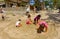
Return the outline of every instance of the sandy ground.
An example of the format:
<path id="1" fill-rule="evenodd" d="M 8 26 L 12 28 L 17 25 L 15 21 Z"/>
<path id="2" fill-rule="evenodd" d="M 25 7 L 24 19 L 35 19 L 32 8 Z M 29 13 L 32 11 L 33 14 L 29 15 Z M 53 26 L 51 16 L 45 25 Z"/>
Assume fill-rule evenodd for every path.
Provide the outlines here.
<path id="1" fill-rule="evenodd" d="M 11 14 L 12 12 L 8 12 L 8 13 L 6 13 L 6 17 L 5 17 L 6 18 L 5 21 L 3 21 L 0 19 L 0 39 L 60 39 L 60 22 L 59 22 L 60 19 L 59 20 L 54 20 L 54 18 L 56 15 L 54 16 L 54 14 L 56 14 L 56 11 L 53 12 L 53 13 L 47 13 L 46 11 L 41 11 L 41 12 L 39 12 L 38 14 L 41 14 L 42 16 L 41 19 L 45 19 L 45 21 L 48 23 L 49 26 L 48 26 L 48 31 L 44 33 L 39 34 L 36 32 L 36 28 L 37 26 L 33 25 L 32 23 L 31 25 L 26 25 L 25 22 L 26 21 L 26 16 L 25 15 L 18 14 L 16 16 L 14 16 Z M 20 27 L 16 27 L 15 24 L 17 20 L 20 18 L 22 20 L 22 24 L 24 25 Z M 31 14 L 32 15 L 32 21 L 34 17 L 37 15 L 37 14 Z M 58 19 L 59 16 L 57 15 L 56 19 Z M 0 16 L 1 19 L 1 16 Z M 51 15 L 52 15 L 52 16 Z M 51 16 L 51 17 L 50 17 Z M 53 17 L 53 18 L 52 17 Z"/>

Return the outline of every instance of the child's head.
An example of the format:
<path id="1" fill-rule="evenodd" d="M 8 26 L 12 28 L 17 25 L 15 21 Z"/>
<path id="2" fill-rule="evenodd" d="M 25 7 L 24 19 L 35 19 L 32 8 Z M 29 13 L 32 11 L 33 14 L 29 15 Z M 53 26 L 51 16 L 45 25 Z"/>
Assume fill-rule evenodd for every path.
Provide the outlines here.
<path id="1" fill-rule="evenodd" d="M 43 22 L 42 25 L 41 23 L 39 28 L 44 28 L 45 26 L 45 24 Z"/>
<path id="2" fill-rule="evenodd" d="M 40 19 L 41 17 L 40 13 L 38 16 L 37 14 L 37 19 Z"/>
<path id="3" fill-rule="evenodd" d="M 41 26 L 45 26 L 45 24 L 43 23 L 41 24 L 39 25 Z"/>
<path id="4" fill-rule="evenodd" d="M 28 17 L 29 18 L 32 16 L 29 14 Z"/>
<path id="5" fill-rule="evenodd" d="M 20 21 L 21 21 L 21 19 L 17 20 Z"/>
<path id="6" fill-rule="evenodd" d="M 37 17 L 41 17 L 40 13 L 38 16 L 37 14 Z"/>

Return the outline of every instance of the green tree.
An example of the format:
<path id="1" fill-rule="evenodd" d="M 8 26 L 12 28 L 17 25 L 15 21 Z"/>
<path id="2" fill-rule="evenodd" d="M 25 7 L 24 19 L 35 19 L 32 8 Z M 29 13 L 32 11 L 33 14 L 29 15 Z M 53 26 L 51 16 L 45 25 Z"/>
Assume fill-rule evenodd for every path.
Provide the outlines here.
<path id="1" fill-rule="evenodd" d="M 35 6 L 40 6 L 40 4 L 39 0 L 35 0 Z"/>

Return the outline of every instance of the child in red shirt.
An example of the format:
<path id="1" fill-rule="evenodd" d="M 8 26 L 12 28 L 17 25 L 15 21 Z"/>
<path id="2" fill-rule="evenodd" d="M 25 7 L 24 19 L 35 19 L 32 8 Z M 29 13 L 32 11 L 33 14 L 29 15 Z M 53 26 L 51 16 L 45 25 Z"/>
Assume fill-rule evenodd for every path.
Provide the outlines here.
<path id="1" fill-rule="evenodd" d="M 27 20 L 26 19 L 26 24 L 32 24 L 31 15 L 29 13 Z"/>

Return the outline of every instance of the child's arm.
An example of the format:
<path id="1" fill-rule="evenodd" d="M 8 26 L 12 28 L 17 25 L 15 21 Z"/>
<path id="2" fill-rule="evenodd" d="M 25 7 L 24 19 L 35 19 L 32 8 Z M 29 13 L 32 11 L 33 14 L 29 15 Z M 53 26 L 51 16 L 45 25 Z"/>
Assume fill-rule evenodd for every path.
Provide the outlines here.
<path id="1" fill-rule="evenodd" d="M 22 26 L 21 22 L 20 24 L 19 22 L 19 26 Z"/>
<path id="2" fill-rule="evenodd" d="M 48 28 L 46 26 L 45 28 L 45 32 L 47 32 Z"/>
<path id="3" fill-rule="evenodd" d="M 45 22 L 44 21 L 45 27 L 45 32 L 47 32 L 48 28 L 48 24 Z"/>
<path id="4" fill-rule="evenodd" d="M 22 24 L 19 25 L 22 26 Z"/>
<path id="5" fill-rule="evenodd" d="M 33 23 L 31 19 L 30 18 L 30 22 Z"/>
<path id="6" fill-rule="evenodd" d="M 37 23 L 37 18 L 36 20 L 36 25 Z"/>
<path id="7" fill-rule="evenodd" d="M 36 27 L 37 25 L 37 30 L 39 28 L 39 24 L 37 22 Z"/>
<path id="8" fill-rule="evenodd" d="M 32 22 L 31 18 L 30 21 Z"/>
<path id="9" fill-rule="evenodd" d="M 48 28 L 47 22 L 45 25 L 45 32 L 47 32 Z"/>
<path id="10" fill-rule="evenodd" d="M 45 31 L 46 33 L 48 29 L 48 25 L 46 23 L 45 27 Z"/>

